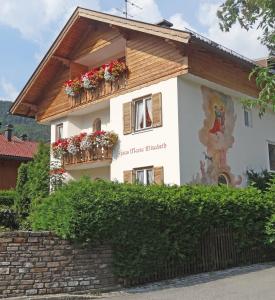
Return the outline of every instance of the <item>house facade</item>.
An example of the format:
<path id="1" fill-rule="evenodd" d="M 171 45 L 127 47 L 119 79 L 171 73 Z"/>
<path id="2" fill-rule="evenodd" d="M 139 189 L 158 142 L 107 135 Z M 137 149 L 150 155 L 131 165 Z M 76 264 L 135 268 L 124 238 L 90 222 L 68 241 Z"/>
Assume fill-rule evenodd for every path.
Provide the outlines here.
<path id="1" fill-rule="evenodd" d="M 5 190 L 15 188 L 17 180 L 18 169 L 22 163 L 26 163 L 32 160 L 34 155 L 37 151 L 38 144 L 35 142 L 29 141 L 22 139 L 12 135 L 12 126 L 8 126 L 4 133 L 0 133 L 0 190 Z"/>
<path id="2" fill-rule="evenodd" d="M 251 169 L 258 171 L 265 169 L 275 172 L 275 114 L 269 112 L 260 120 L 256 110 L 246 110 L 242 107 L 241 97 L 257 97 L 258 92 L 254 79 L 247 80 L 254 63 L 193 33 L 131 20 L 79 8 L 74 13 L 18 97 L 11 109 L 11 113 L 37 118 L 38 122 L 51 124 L 51 140 L 54 145 L 53 153 L 61 159 L 69 179 L 77 179 L 84 175 L 96 179 L 100 178 L 122 182 L 159 183 L 171 184 L 200 183 L 208 184 L 223 183 L 234 186 L 244 186 L 246 182 L 246 170 Z"/>

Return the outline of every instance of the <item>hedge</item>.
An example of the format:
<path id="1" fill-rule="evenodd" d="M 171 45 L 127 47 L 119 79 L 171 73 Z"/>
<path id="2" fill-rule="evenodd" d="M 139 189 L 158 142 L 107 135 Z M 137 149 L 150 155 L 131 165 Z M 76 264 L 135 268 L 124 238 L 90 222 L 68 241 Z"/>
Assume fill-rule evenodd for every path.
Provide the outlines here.
<path id="1" fill-rule="evenodd" d="M 2 190 L 4 191 L 0 191 L 0 205 L 3 205 L 11 207 L 15 202 L 17 194 L 16 191 L 12 190 Z"/>
<path id="2" fill-rule="evenodd" d="M 110 242 L 114 251 L 114 272 L 121 277 L 131 279 L 141 276 L 152 274 L 156 264 L 163 264 L 169 259 L 180 261 L 185 261 L 193 255 L 202 234 L 208 230 L 211 226 L 216 227 L 230 226 L 235 232 L 239 249 L 255 245 L 264 244 L 267 238 L 265 230 L 268 221 L 274 211 L 274 194 L 268 197 L 255 188 L 237 189 L 214 186 L 184 186 L 180 187 L 172 186 L 146 186 L 114 183 L 101 181 L 92 182 L 86 178 L 76 182 L 72 182 L 51 195 L 42 202 L 31 215 L 33 230 L 52 230 L 61 237 L 88 243 Z"/>
<path id="3" fill-rule="evenodd" d="M 3 190 L 5 191 L 0 191 L 0 231 L 4 230 L 3 229 L 3 228 L 16 229 L 18 228 L 17 217 L 16 219 L 16 214 L 13 207 L 16 200 L 17 195 L 16 191 L 12 190 Z"/>

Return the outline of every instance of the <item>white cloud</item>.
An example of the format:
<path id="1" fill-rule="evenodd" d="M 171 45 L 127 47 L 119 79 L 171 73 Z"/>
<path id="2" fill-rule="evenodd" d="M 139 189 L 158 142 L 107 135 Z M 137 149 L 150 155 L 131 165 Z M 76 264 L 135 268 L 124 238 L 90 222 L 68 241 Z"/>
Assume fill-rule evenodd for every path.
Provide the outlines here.
<path id="1" fill-rule="evenodd" d="M 186 21 L 184 19 L 182 14 L 178 13 L 175 13 L 177 14 L 171 16 L 169 19 L 170 22 L 174 24 L 173 28 L 183 30 L 190 29 L 194 31 L 196 30 Z"/>
<path id="2" fill-rule="evenodd" d="M 30 0 L 26 1 L 18 0 L 1 0 L 0 23 L 18 30 L 25 39 L 31 40 L 42 45 L 46 41 L 52 38 L 52 34 L 56 32 L 56 27 L 59 27 L 64 24 L 73 11 L 78 6 L 82 6 L 94 9 L 99 9 L 99 0 Z"/>
<path id="3" fill-rule="evenodd" d="M 12 83 L 8 81 L 3 77 L 2 77 L 0 81 L 0 99 L 5 100 L 14 101 L 17 97 L 19 93 L 18 91 Z"/>
<path id="4" fill-rule="evenodd" d="M 256 29 L 251 29 L 247 31 L 241 28 L 240 24 L 236 24 L 231 28 L 230 32 L 224 32 L 220 30 L 218 17 L 216 15 L 219 5 L 215 3 L 203 2 L 199 8 L 198 19 L 201 24 L 206 27 L 206 32 L 203 34 L 212 40 L 237 52 L 247 57 L 252 59 L 266 56 L 268 52 L 266 47 L 260 44 L 260 41 L 257 40 L 258 36 L 261 36 L 261 31 Z"/>

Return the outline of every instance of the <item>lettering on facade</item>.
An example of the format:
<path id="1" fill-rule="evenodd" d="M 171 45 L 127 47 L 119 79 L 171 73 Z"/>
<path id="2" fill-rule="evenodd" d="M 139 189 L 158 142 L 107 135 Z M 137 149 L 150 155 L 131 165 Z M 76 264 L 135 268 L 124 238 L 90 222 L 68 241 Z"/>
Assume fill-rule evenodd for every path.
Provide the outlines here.
<path id="1" fill-rule="evenodd" d="M 166 143 L 162 143 L 160 144 L 152 145 L 148 145 L 141 147 L 133 147 L 129 149 L 125 150 L 120 150 L 118 154 L 119 154 L 119 156 L 131 155 L 140 153 L 144 153 L 146 152 L 160 150 L 168 148 Z"/>

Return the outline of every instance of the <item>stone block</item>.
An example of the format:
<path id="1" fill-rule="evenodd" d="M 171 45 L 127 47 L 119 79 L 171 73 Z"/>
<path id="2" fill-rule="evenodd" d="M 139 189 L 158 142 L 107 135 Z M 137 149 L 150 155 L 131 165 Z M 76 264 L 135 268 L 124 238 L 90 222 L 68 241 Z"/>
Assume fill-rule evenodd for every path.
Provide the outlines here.
<path id="1" fill-rule="evenodd" d="M 3 275 L 1 274 L 6 275 L 10 274 L 10 268 L 8 267 L 0 267 L 0 275 Z"/>

